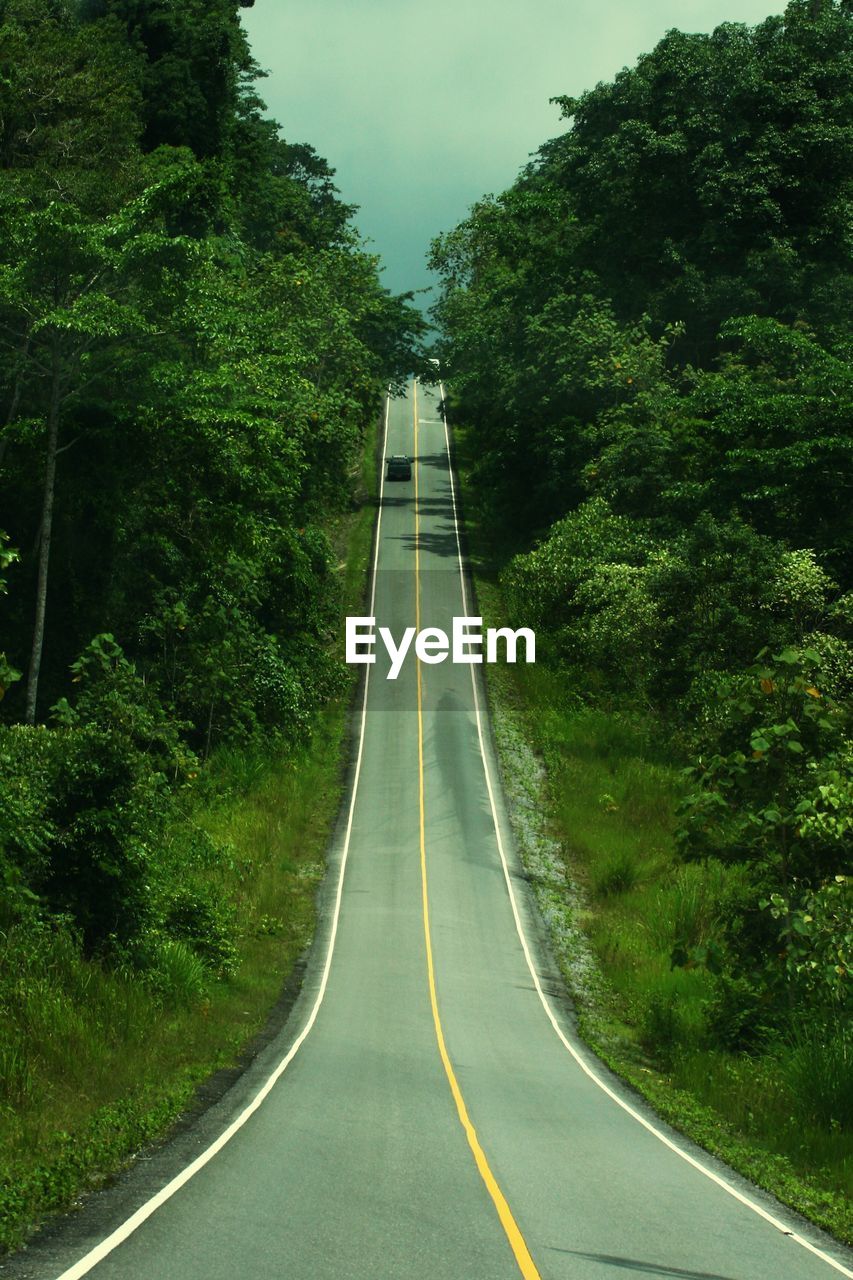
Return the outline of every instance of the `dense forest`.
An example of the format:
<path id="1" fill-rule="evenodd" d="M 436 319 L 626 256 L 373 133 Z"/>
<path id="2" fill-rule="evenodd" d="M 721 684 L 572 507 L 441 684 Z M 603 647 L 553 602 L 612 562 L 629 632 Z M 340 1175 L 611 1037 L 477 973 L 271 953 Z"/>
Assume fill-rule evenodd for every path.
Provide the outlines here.
<path id="1" fill-rule="evenodd" d="M 568 129 L 544 145 L 503 195 L 483 198 L 458 227 L 435 241 L 430 260 L 443 279 L 436 315 L 443 369 L 468 462 L 471 506 L 489 534 L 504 604 L 515 624 L 537 628 L 540 657 L 553 676 L 543 724 L 559 702 L 570 716 L 594 708 L 614 724 L 639 726 L 656 759 L 682 769 L 673 830 L 675 861 L 616 859 L 593 889 L 601 901 L 628 900 L 635 889 L 673 914 L 665 963 L 628 1009 L 651 1053 L 672 1063 L 704 1047 L 749 1056 L 766 1096 L 779 1094 L 782 1061 L 800 1073 L 798 1126 L 836 1131 L 853 1120 L 851 961 L 853 949 L 853 752 L 850 699 L 853 692 L 853 375 L 850 318 L 853 313 L 853 5 L 847 0 L 796 0 L 755 28 L 727 22 L 708 36 L 671 31 L 637 65 L 578 97 L 557 99 Z M 681 1000 L 677 972 L 701 972 L 703 1000 L 694 1009 Z M 643 938 L 622 964 L 633 968 L 656 924 L 647 904 Z M 544 731 L 557 775 L 574 777 Z"/>
<path id="2" fill-rule="evenodd" d="M 0 840 L 4 920 L 26 907 L 69 915 L 91 949 L 135 943 L 157 915 L 147 856 L 174 792 L 219 743 L 261 734 L 299 735 L 341 676 L 328 650 L 336 589 L 323 518 L 346 502 L 366 427 L 377 412 L 380 389 L 406 372 L 421 321 L 415 309 L 380 286 L 377 260 L 362 250 L 328 166 L 309 146 L 285 142 L 253 89 L 258 75 L 232 0 L 188 4 L 17 0 L 0 5 L 0 344 L 3 621 Z"/>
<path id="3" fill-rule="evenodd" d="M 409 295 L 390 295 L 323 158 L 268 120 L 235 0 L 0 0 L 0 1249 L 169 1124 L 214 1061 L 197 1046 L 223 1043 L 249 1007 L 261 1020 L 280 987 L 265 941 L 295 960 L 310 936 L 310 916 L 341 740 L 297 777 L 294 761 L 348 681 L 336 647 L 343 587 L 336 523 L 351 513 L 384 390 L 422 366 L 426 326 Z M 541 746 L 555 792 L 573 787 L 601 830 L 623 821 L 647 847 L 639 859 L 624 845 L 590 875 L 602 952 L 619 953 L 626 995 L 617 1017 L 636 1025 L 643 1051 L 678 1081 L 734 1080 L 750 1125 L 767 1101 L 767 1131 L 791 1130 L 788 1150 L 827 1167 L 831 1189 L 852 1185 L 853 734 L 853 365 L 853 1 L 791 0 L 783 15 L 698 36 L 672 31 L 632 69 L 561 106 L 567 130 L 545 144 L 506 193 L 482 200 L 430 253 L 443 282 L 434 315 L 465 476 L 465 504 L 495 563 L 502 622 L 537 629 Z M 285 762 L 253 815 L 242 798 L 272 759 Z M 580 766 L 611 743 L 598 794 Z M 252 831 L 252 855 L 231 840 L 230 812 Z M 168 1098 L 151 1084 L 185 1071 L 185 1092 Z M 630 786 L 619 791 L 618 744 L 630 744 Z"/>
<path id="4" fill-rule="evenodd" d="M 310 145 L 286 141 L 255 90 L 259 75 L 232 0 L 2 0 L 0 10 L 0 808 L 0 1116 L 36 1100 L 45 1043 L 75 1057 L 47 1005 L 73 1015 L 100 965 L 142 982 L 156 1004 L 234 972 L 238 957 L 234 905 L 217 885 L 217 868 L 234 853 L 216 846 L 196 823 L 174 829 L 204 782 L 205 762 L 225 745 L 304 743 L 318 710 L 343 683 L 343 666 L 334 653 L 341 592 L 328 524 L 347 509 L 384 390 L 410 371 L 424 323 L 408 296 L 393 296 L 381 284 L 378 259 L 364 250 L 329 166 Z"/>

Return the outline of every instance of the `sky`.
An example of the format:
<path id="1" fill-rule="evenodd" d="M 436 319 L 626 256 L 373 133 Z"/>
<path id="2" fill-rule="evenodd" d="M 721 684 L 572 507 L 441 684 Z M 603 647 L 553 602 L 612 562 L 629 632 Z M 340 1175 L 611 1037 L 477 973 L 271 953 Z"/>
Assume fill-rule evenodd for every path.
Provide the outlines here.
<path id="1" fill-rule="evenodd" d="M 577 94 L 613 77 L 654 46 L 667 30 L 710 31 L 725 20 L 754 24 L 786 7 L 771 0 L 428 0 L 256 0 L 253 9 L 240 10 L 255 58 L 269 75 L 258 88 L 288 141 L 309 143 L 334 167 L 342 199 L 359 207 L 355 225 L 384 263 L 383 284 L 394 292 L 424 289 L 435 283 L 425 264 L 430 239 L 456 225 L 480 196 L 505 190 L 538 147 L 566 127 L 550 97 Z M 430 294 L 418 294 L 419 306 L 429 305 Z"/>

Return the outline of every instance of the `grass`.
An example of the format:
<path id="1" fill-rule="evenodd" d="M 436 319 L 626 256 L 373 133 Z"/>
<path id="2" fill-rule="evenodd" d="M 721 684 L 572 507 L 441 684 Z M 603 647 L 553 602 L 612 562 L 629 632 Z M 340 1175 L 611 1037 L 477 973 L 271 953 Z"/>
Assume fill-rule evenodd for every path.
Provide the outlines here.
<path id="1" fill-rule="evenodd" d="M 0 1241 L 7 1250 L 20 1242 L 28 1225 L 47 1211 L 64 1207 L 80 1190 L 98 1183 L 141 1144 L 161 1134 L 190 1102 L 196 1085 L 220 1067 L 232 1064 L 261 1025 L 312 933 L 316 887 L 322 875 L 325 841 L 339 801 L 339 751 L 342 709 L 330 709 L 310 745 L 298 756 L 271 761 L 241 795 L 232 789 L 228 773 L 237 761 L 213 762 L 228 798 L 195 816 L 234 852 L 227 865 L 212 870 L 222 892 L 239 903 L 242 928 L 240 969 L 228 982 L 210 984 L 196 955 L 180 942 L 168 943 L 164 975 L 154 992 L 137 980 L 82 958 L 74 940 L 62 930 L 6 937 L 4 951 L 18 976 L 2 973 L 3 1005 L 15 1011 L 3 1027 L 3 1105 L 0 1109 Z"/>
<path id="2" fill-rule="evenodd" d="M 836 1028 L 800 1030 L 793 1024 L 748 1051 L 725 1048 L 713 1019 L 720 992 L 707 970 L 671 967 L 673 945 L 699 946 L 713 938 L 716 923 L 745 890 L 742 870 L 715 862 L 680 864 L 673 845 L 674 814 L 681 794 L 680 761 L 654 721 L 638 710 L 590 706 L 566 672 L 540 665 L 488 668 L 489 701 L 519 845 L 577 1009 L 580 1033 L 611 1067 L 651 1101 L 662 1116 L 703 1146 L 847 1243 L 853 1243 L 853 1043 Z M 501 549 L 487 536 L 467 481 L 465 435 L 456 434 L 468 544 L 484 626 L 506 624 L 496 575 Z M 531 835 L 528 821 L 518 822 L 519 796 L 526 811 L 541 812 L 540 826 Z M 557 851 L 548 857 L 561 866 L 543 875 L 539 845 Z"/>
<path id="3" fill-rule="evenodd" d="M 80 1194 L 104 1181 L 143 1145 L 163 1136 L 192 1101 L 198 1085 L 219 1069 L 235 1064 L 262 1026 L 314 932 L 316 891 L 323 875 L 326 844 L 340 804 L 349 696 L 334 700 L 317 719 L 311 739 L 300 748 L 272 755 L 259 750 L 221 749 L 211 760 L 189 821 L 204 829 L 225 852 L 204 873 L 235 912 L 239 930 L 239 967 L 227 981 L 213 981 L 192 950 L 175 940 L 161 950 L 156 988 L 83 957 L 66 929 L 25 927 L 0 935 L 0 1250 L 15 1249 L 45 1214 L 68 1207 Z M 375 514 L 375 429 L 366 441 L 357 500 L 330 531 L 338 555 L 343 612 L 353 612 L 363 595 Z"/>

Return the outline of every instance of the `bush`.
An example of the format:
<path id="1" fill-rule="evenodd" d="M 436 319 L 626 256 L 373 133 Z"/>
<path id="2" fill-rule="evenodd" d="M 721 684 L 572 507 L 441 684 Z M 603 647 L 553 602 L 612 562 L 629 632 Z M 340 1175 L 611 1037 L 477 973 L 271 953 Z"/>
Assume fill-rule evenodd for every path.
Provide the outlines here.
<path id="1" fill-rule="evenodd" d="M 157 872 L 157 848 L 172 810 L 171 787 L 192 759 L 181 746 L 178 730 L 109 635 L 96 637 L 72 669 L 80 686 L 74 707 L 64 700 L 55 707 L 56 728 L 16 726 L 0 729 L 0 884 L 4 893 L 3 918 L 8 922 L 30 907 L 70 918 L 81 934 L 87 953 L 104 952 L 131 941 L 153 923 L 154 883 Z"/>
<path id="2" fill-rule="evenodd" d="M 0 854 L 5 890 L 4 917 L 8 923 L 28 908 L 40 906 L 53 915 L 68 915 L 80 930 L 89 952 L 103 948 L 111 937 L 126 939 L 145 926 L 150 916 L 152 852 L 168 809 L 167 798 L 157 778 L 147 771 L 143 757 L 118 735 L 93 726 L 51 729 L 18 726 L 0 730 L 0 760 L 3 766 L 0 788 Z"/>
<path id="3" fill-rule="evenodd" d="M 831 700 L 821 689 L 820 656 L 813 650 L 788 647 L 773 655 L 764 650 L 741 677 L 720 679 L 717 692 L 723 708 L 718 725 L 688 775 L 693 785 L 681 808 L 681 824 L 675 837 L 685 860 L 711 856 L 752 865 L 775 891 L 789 893 L 796 878 L 812 884 L 837 871 L 843 852 L 850 786 L 840 778 L 843 771 L 849 778 L 849 759 L 843 742 L 850 709 Z"/>
<path id="4" fill-rule="evenodd" d="M 123 738 L 93 726 L 56 732 L 56 766 L 47 813 L 56 833 L 50 848 L 50 856 L 32 886 L 50 912 L 69 915 L 81 931 L 87 953 L 110 948 L 114 941 L 125 942 L 147 927 L 153 915 L 152 877 L 155 871 L 156 849 L 169 808 L 168 797 L 159 779 L 146 770 L 143 757 Z"/>
<path id="5" fill-rule="evenodd" d="M 169 938 L 186 944 L 199 959 L 208 973 L 216 977 L 224 977 L 236 971 L 239 955 L 235 939 L 236 930 L 233 907 L 227 901 L 215 895 L 211 889 L 199 886 L 178 889 L 165 910 L 162 927 Z"/>
<path id="6" fill-rule="evenodd" d="M 7 927 L 35 902 L 31 886 L 44 873 L 49 861 L 51 845 L 58 834 L 49 812 L 52 781 L 58 769 L 56 735 L 42 728 L 0 726 L 0 927 Z"/>
<path id="7" fill-rule="evenodd" d="M 766 966 L 770 980 L 784 982 L 790 994 L 804 1007 L 828 1010 L 839 1016 L 853 1012 L 853 982 L 850 975 L 853 962 L 853 877 L 839 874 L 817 888 L 803 893 L 798 901 L 791 901 L 776 893 L 761 905 L 781 924 L 776 959 Z"/>
<path id="8" fill-rule="evenodd" d="M 708 1033 L 714 1043 L 728 1051 L 750 1051 L 759 1047 L 773 1034 L 772 1029 L 778 1011 L 766 988 L 754 979 L 743 976 L 716 975 L 714 995 L 705 1003 L 705 1020 Z"/>
<path id="9" fill-rule="evenodd" d="M 505 570 L 500 581 L 511 618 L 542 633 L 548 650 L 581 667 L 600 666 L 618 686 L 631 683 L 640 670 L 646 671 L 658 629 L 657 611 L 647 589 L 647 563 L 651 547 L 643 523 L 614 515 L 605 501 L 596 497 L 553 526 L 544 542 L 531 552 L 516 557 Z"/>

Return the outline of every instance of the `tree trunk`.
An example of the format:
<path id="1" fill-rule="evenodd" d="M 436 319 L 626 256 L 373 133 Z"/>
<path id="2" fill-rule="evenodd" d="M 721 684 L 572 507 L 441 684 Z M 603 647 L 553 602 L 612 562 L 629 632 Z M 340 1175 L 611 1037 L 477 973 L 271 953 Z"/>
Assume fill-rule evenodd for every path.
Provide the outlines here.
<path id="1" fill-rule="evenodd" d="M 38 567 L 34 629 L 26 695 L 25 723 L 35 725 L 39 678 L 43 648 L 54 499 L 61 396 L 61 363 L 58 338 L 53 341 L 51 390 L 48 414 L 47 451 L 38 560 Z"/>

